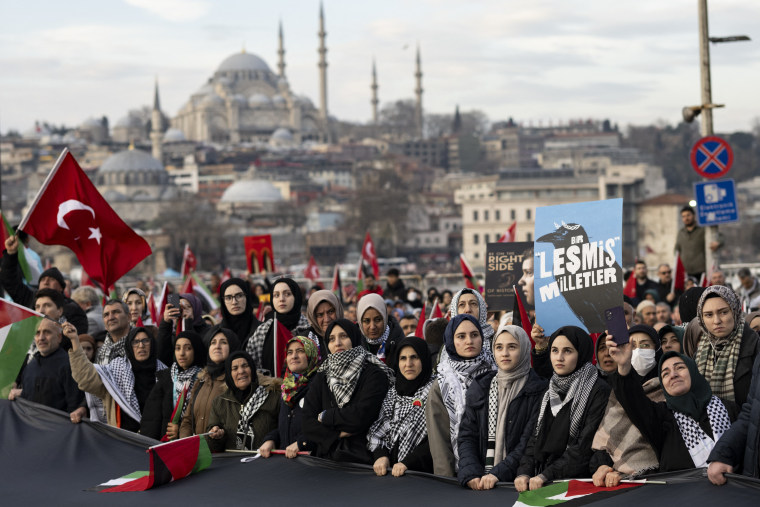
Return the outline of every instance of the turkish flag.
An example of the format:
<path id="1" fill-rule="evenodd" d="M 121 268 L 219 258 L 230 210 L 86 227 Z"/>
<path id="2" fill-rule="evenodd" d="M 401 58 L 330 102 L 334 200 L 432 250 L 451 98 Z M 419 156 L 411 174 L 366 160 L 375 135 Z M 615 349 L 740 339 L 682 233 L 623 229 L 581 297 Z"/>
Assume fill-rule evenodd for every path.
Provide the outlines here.
<path id="1" fill-rule="evenodd" d="M 504 235 L 499 238 L 497 242 L 506 242 L 504 243 L 514 242 L 516 237 L 516 221 L 513 222 Z"/>
<path id="2" fill-rule="evenodd" d="M 671 287 L 671 292 L 675 292 L 677 290 L 681 291 L 685 290 L 685 283 L 688 276 L 685 269 L 680 257 L 680 254 L 676 253 L 674 264 L 674 270 Z"/>
<path id="3" fill-rule="evenodd" d="M 184 278 L 188 276 L 191 272 L 196 270 L 197 264 L 197 259 L 195 255 L 190 248 L 188 243 L 186 244 L 184 249 L 183 256 L 183 260 L 181 268 L 181 276 Z"/>
<path id="4" fill-rule="evenodd" d="M 628 297 L 632 299 L 636 299 L 636 279 L 634 273 L 632 272 L 629 277 L 625 284 L 623 294 Z"/>
<path id="5" fill-rule="evenodd" d="M 318 278 L 320 277 L 320 273 L 317 265 L 313 256 L 311 255 L 308 263 L 304 271 L 304 277 L 312 281 L 312 283 L 317 284 Z"/>
<path id="6" fill-rule="evenodd" d="M 48 245 L 62 245 L 71 249 L 76 255 L 80 263 L 89 276 L 103 287 L 110 287 L 141 261 L 152 253 L 149 244 L 125 223 L 108 204 L 82 170 L 68 149 L 64 149 L 56 164 L 44 183 L 31 207 L 19 227 L 42 243 Z"/>
<path id="7" fill-rule="evenodd" d="M 379 279 L 379 266 L 373 241 L 368 231 L 364 240 L 362 248 L 361 257 L 362 260 L 367 261 L 371 265 L 375 279 Z"/>

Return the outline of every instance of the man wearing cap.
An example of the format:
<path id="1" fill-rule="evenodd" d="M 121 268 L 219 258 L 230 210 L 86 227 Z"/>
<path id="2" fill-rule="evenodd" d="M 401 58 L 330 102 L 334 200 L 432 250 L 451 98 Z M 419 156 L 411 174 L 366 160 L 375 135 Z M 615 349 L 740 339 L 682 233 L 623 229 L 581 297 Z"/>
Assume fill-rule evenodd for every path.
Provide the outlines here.
<path id="1" fill-rule="evenodd" d="M 678 233 L 675 246 L 675 251 L 679 253 L 685 270 L 689 275 L 695 277 L 698 281 L 705 270 L 706 263 L 705 246 L 705 229 L 697 226 L 694 210 L 688 205 L 681 209 L 681 219 L 684 226 Z M 718 250 L 723 244 L 719 234 L 718 240 L 710 243 L 709 248 L 713 251 Z"/>
<path id="2" fill-rule="evenodd" d="M 756 277 L 755 278 L 747 267 L 739 269 L 738 276 L 740 280 L 739 296 L 743 306 L 746 306 L 747 311 L 751 311 L 760 308 L 760 284 Z"/>
<path id="3" fill-rule="evenodd" d="M 14 302 L 29 308 L 33 308 L 35 297 L 35 292 L 23 283 L 22 271 L 18 261 L 18 252 L 19 244 L 17 236 L 10 236 L 5 242 L 5 251 L 0 262 L 0 283 Z M 63 316 L 76 327 L 78 333 L 85 335 L 88 331 L 88 323 L 86 315 L 76 302 L 64 296 Z M 65 283 L 63 276 L 57 268 L 53 267 L 42 272 L 39 278 L 39 289 L 47 288 L 55 290 L 63 294 Z"/>

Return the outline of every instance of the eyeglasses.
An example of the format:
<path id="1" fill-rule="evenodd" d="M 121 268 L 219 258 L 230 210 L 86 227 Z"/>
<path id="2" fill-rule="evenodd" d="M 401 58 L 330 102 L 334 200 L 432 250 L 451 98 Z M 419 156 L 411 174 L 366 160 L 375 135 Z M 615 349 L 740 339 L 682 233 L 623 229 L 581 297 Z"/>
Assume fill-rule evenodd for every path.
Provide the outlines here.
<path id="1" fill-rule="evenodd" d="M 233 295 L 225 295 L 224 298 L 225 302 L 232 302 L 233 300 L 237 302 L 241 301 L 245 298 L 245 294 L 241 292 Z"/>
<path id="2" fill-rule="evenodd" d="M 660 271 L 659 275 L 660 274 L 662 275 L 671 274 L 672 271 L 670 270 L 666 271 Z"/>
<path id="3" fill-rule="evenodd" d="M 146 347 L 149 346 L 150 342 L 151 342 L 150 338 L 143 338 L 145 339 L 135 340 L 132 343 L 132 347 L 135 348 L 139 348 L 141 345 Z"/>

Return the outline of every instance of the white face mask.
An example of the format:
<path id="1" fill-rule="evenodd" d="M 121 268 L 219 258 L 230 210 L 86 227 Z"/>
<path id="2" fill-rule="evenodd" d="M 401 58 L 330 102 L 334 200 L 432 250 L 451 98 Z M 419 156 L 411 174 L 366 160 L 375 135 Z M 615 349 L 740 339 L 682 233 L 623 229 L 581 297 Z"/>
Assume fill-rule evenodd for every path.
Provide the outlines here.
<path id="1" fill-rule="evenodd" d="M 655 365 L 655 357 L 656 351 L 652 349 L 645 349 L 637 348 L 632 351 L 632 356 L 631 363 L 633 367 L 640 376 L 644 376 L 650 372 Z"/>
<path id="2" fill-rule="evenodd" d="M 417 297 L 417 293 L 412 291 L 413 292 L 409 292 L 407 296 L 407 300 L 411 302 L 414 301 L 416 301 Z"/>

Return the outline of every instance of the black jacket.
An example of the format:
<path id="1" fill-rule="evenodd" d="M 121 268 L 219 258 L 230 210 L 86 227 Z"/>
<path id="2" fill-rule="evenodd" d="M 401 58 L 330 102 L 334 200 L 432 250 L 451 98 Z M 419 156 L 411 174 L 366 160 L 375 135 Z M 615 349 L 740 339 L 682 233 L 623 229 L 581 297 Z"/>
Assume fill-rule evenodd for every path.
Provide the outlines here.
<path id="1" fill-rule="evenodd" d="M 319 371 L 310 383 L 302 412 L 302 426 L 305 437 L 315 445 L 314 455 L 336 461 L 343 461 L 372 464 L 371 456 L 367 448 L 367 433 L 370 427 L 376 420 L 389 387 L 389 382 L 385 373 L 376 365 L 367 363 L 359 377 L 351 400 L 340 409 L 328 386 L 325 374 Z M 351 433 L 350 437 L 340 438 L 340 431 Z M 322 422 L 318 422 L 318 415 L 324 411 Z"/>
<path id="2" fill-rule="evenodd" d="M 72 412 L 81 406 L 85 406 L 84 401 L 84 393 L 79 389 L 77 384 L 72 377 L 68 355 L 62 348 L 58 348 L 54 353 L 44 357 L 37 351 L 24 369 L 22 382 L 23 388 L 21 396 L 26 399 L 67 412 Z"/>
<path id="3" fill-rule="evenodd" d="M 648 399 L 644 393 L 641 384 L 641 379 L 633 369 L 627 376 L 621 376 L 616 372 L 610 375 L 615 394 L 631 421 L 649 442 L 657 455 L 661 472 L 673 471 L 694 468 L 694 463 L 684 441 L 675 418 L 665 402 L 656 403 Z M 713 435 L 706 409 L 698 422 L 703 431 L 709 436 Z M 736 419 L 737 410 L 734 403 L 724 402 L 732 422 Z"/>
<path id="4" fill-rule="evenodd" d="M 390 283 L 386 283 L 386 286 L 383 292 L 383 296 L 390 299 L 395 300 L 406 301 L 406 296 L 407 290 L 405 285 L 403 281 L 399 278 L 394 285 L 390 285 Z"/>
<path id="5" fill-rule="evenodd" d="M 166 365 L 170 365 L 175 361 L 173 343 L 174 332 L 173 322 L 168 322 L 162 319 L 159 324 L 156 338 L 157 346 L 157 358 Z M 189 331 L 194 331 L 203 337 L 211 326 L 203 320 L 199 326 L 193 326 L 191 319 L 185 319 L 185 329 Z"/>
<path id="6" fill-rule="evenodd" d="M 497 372 L 491 371 L 477 377 L 467 390 L 465 411 L 460 426 L 458 438 L 459 465 L 458 476 L 460 482 L 464 487 L 472 478 L 481 478 L 484 474 L 485 459 L 488 442 L 488 419 L 489 407 L 488 400 L 491 383 Z M 498 477 L 499 481 L 514 481 L 519 464 L 536 423 L 543 395 L 549 383 L 531 369 L 526 382 L 522 389 L 511 402 L 507 411 L 506 442 L 507 455 L 500 463 L 496 463 L 490 473 Z"/>
<path id="7" fill-rule="evenodd" d="M 272 440 L 275 444 L 275 449 L 283 449 L 296 441 L 300 451 L 314 451 L 314 445 L 305 438 L 302 428 L 302 409 L 305 402 L 305 397 L 308 392 L 309 383 L 295 394 L 291 400 L 293 407 L 280 398 L 279 405 L 278 426 L 264 437 L 264 441 Z"/>
<path id="8" fill-rule="evenodd" d="M 388 316 L 389 335 L 385 343 L 385 352 L 386 363 L 392 370 L 394 367 L 393 363 L 396 356 L 395 351 L 397 343 L 406 337 L 405 336 L 397 320 L 392 316 Z M 361 345 L 366 349 L 373 354 L 377 354 L 380 348 L 380 345 L 372 345 L 367 342 L 366 338 L 362 334 L 362 340 Z"/>
<path id="9" fill-rule="evenodd" d="M 588 399 L 582 418 L 579 435 L 575 438 L 569 437 L 570 413 L 571 403 L 566 404 L 554 418 L 548 406 L 545 411 L 543 425 L 540 436 L 531 435 L 517 471 L 517 476 L 526 475 L 532 477 L 541 474 L 549 481 L 560 478 L 578 478 L 589 477 L 589 462 L 593 453 L 591 446 L 595 434 L 601 421 L 609 398 L 610 386 L 604 378 L 597 377 Z M 541 450 L 541 441 L 545 439 L 547 433 L 558 435 L 567 435 L 567 444 L 563 453 L 546 453 Z"/>
<path id="10" fill-rule="evenodd" d="M 140 433 L 151 438 L 158 440 L 165 434 L 169 422 L 174 408 L 173 395 L 173 383 L 171 376 L 170 369 L 168 368 L 156 373 L 157 381 L 148 398 L 143 409 L 140 426 Z"/>

